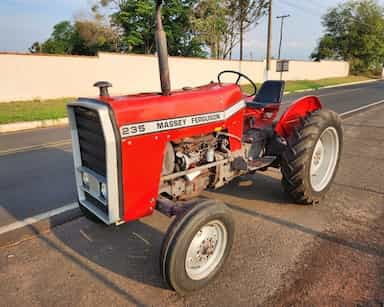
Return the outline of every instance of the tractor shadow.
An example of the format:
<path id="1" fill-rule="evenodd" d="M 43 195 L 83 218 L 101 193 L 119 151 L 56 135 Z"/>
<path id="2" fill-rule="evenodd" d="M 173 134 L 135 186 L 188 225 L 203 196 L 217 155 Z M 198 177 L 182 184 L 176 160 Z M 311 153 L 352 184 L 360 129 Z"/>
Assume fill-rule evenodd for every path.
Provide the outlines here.
<path id="1" fill-rule="evenodd" d="M 236 178 L 229 184 L 213 192 L 216 194 L 226 195 L 243 199 L 266 202 L 272 205 L 288 205 L 292 204 L 292 201 L 283 190 L 280 181 L 280 174 L 276 172 L 272 172 L 264 173 L 257 172 L 257 173 Z"/>
<path id="2" fill-rule="evenodd" d="M 143 222 L 139 221 L 132 222 L 119 226 L 108 226 L 88 221 L 85 217 L 72 222 L 77 225 L 71 230 L 62 231 L 59 227 L 52 230 L 59 241 L 71 250 L 71 255 L 75 252 L 75 257 L 71 256 L 70 259 L 78 264 L 87 271 L 91 271 L 92 275 L 105 284 L 110 287 L 113 281 L 106 276 L 111 272 L 131 280 L 157 288 L 164 289 L 168 288 L 161 276 L 159 261 L 161 246 L 164 235 L 162 232 Z M 86 265 L 88 261 L 99 266 L 94 270 L 94 265 Z M 86 259 L 86 262 L 77 260 L 82 257 Z M 63 249 L 59 248 L 57 249 L 63 254 Z"/>
<path id="3" fill-rule="evenodd" d="M 83 215 L 78 208 L 59 215 L 54 216 L 37 223 L 3 235 L 0 244 L 11 244 L 34 236 L 50 249 L 56 252 L 62 257 L 111 289 L 123 296 L 133 305 L 142 305 L 131 292 L 122 286 L 124 282 L 116 282 L 116 278 L 110 277 L 115 274 L 127 279 L 128 283 L 137 282 L 161 289 L 168 289 L 161 276 L 159 265 L 159 257 L 164 231 L 170 222 L 168 218 L 160 216 L 155 218 L 161 221 L 158 229 L 140 221 L 132 222 L 117 227 L 94 223 L 84 218 L 77 218 Z M 74 177 L 72 153 L 69 145 L 64 148 L 51 148 L 30 152 L 24 152 L 2 157 L 0 161 L 0 190 L 2 194 L 0 201 L 0 210 L 10 217 L 9 223 L 17 221 L 46 212 L 76 201 L 76 190 Z M 45 235 L 46 231 L 50 230 L 50 235 Z"/>
<path id="4" fill-rule="evenodd" d="M 133 281 L 162 290 L 169 289 L 161 276 L 159 261 L 162 241 L 164 237 L 164 233 L 170 222 L 170 219 L 160 214 L 155 214 L 154 216 L 119 226 L 107 226 L 90 222 L 84 218 L 74 221 L 72 229 L 58 227 L 51 230 L 59 241 L 60 246 L 50 245 L 56 249 L 73 262 L 75 262 L 85 270 L 90 271 L 92 275 L 109 287 L 111 287 L 120 292 L 127 292 L 109 278 L 107 272 L 111 272 L 125 278 L 128 284 Z M 263 174 L 254 174 L 237 179 L 215 193 L 250 199 L 283 204 L 287 204 L 287 198 L 281 188 L 279 179 Z M 79 261 L 79 259 L 86 259 L 86 261 Z M 95 263 L 98 267 L 95 270 Z M 69 249 L 69 254 L 65 251 Z M 60 247 L 62 244 L 64 249 Z"/>

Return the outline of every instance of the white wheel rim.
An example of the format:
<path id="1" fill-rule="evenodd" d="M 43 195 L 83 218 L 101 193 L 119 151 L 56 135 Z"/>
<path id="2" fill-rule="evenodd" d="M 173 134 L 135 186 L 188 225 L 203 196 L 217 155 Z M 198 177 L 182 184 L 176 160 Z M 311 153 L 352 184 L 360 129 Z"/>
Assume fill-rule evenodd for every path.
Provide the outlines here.
<path id="1" fill-rule="evenodd" d="M 217 267 L 220 263 L 224 255 L 228 241 L 228 235 L 227 230 L 223 223 L 218 220 L 214 220 L 203 226 L 195 235 L 190 244 L 186 255 L 185 264 L 186 272 L 189 278 L 193 280 L 202 280 L 211 274 Z"/>
<path id="2" fill-rule="evenodd" d="M 324 130 L 316 144 L 312 156 L 310 170 L 310 179 L 311 185 L 314 191 L 320 192 L 326 188 L 330 182 L 334 174 L 336 167 L 338 159 L 339 153 L 339 138 L 337 130 L 333 127 L 329 127 Z"/>

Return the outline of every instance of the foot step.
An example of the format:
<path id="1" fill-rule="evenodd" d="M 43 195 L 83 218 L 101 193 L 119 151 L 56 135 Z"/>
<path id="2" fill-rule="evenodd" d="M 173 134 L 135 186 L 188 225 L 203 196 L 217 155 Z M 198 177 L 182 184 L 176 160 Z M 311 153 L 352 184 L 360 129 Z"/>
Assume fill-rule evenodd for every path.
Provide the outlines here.
<path id="1" fill-rule="evenodd" d="M 248 170 L 251 171 L 252 171 L 269 166 L 270 165 L 276 160 L 276 156 L 265 156 L 265 157 L 258 159 L 250 161 L 248 161 Z"/>

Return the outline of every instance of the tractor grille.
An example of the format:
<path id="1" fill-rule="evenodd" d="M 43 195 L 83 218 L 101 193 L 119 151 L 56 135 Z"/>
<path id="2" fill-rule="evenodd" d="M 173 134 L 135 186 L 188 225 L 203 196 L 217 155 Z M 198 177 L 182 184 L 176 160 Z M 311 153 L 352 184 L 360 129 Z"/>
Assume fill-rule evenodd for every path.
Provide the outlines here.
<path id="1" fill-rule="evenodd" d="M 79 141 L 82 164 L 84 166 L 104 177 L 106 177 L 106 148 L 105 141 L 99 115 L 95 110 L 82 107 L 75 107 L 74 110 Z"/>

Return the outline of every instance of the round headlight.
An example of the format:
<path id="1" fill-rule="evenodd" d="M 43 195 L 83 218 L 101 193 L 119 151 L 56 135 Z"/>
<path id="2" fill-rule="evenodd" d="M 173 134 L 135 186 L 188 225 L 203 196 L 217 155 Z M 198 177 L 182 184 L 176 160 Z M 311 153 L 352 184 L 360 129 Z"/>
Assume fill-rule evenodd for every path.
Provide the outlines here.
<path id="1" fill-rule="evenodd" d="M 101 196 L 105 199 L 107 199 L 107 187 L 106 183 L 101 183 L 100 186 L 100 192 Z"/>
<path id="2" fill-rule="evenodd" d="M 82 176 L 83 184 L 86 186 L 90 185 L 89 184 L 89 175 L 87 173 L 83 173 Z"/>

